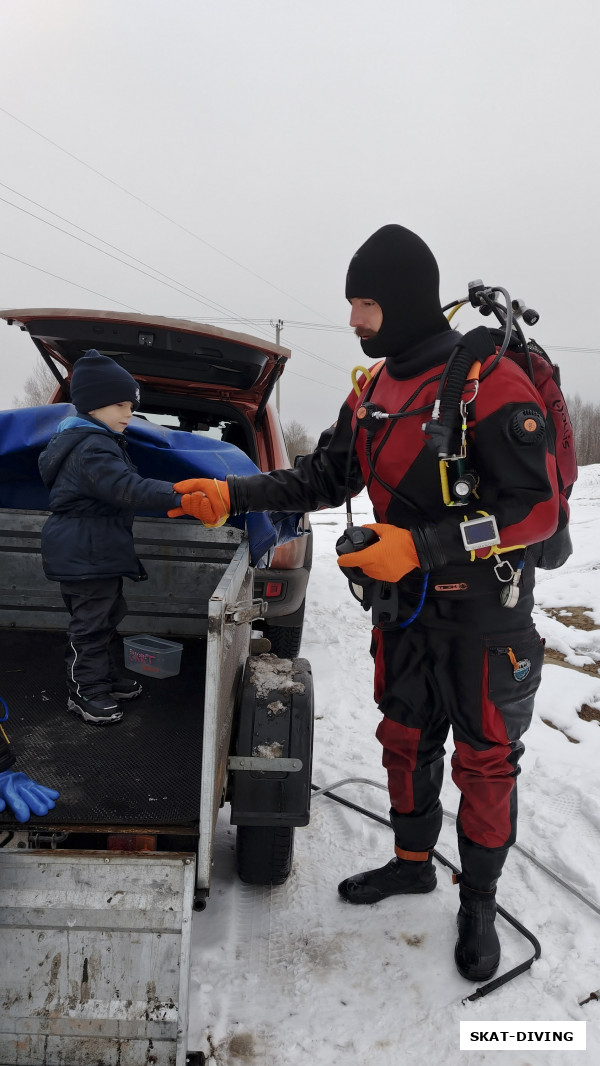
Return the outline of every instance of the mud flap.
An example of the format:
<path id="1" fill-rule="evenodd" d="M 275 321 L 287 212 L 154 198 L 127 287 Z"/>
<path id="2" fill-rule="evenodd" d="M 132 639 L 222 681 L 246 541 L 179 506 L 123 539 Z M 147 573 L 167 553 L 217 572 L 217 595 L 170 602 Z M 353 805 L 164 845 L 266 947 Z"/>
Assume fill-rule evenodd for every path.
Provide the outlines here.
<path id="1" fill-rule="evenodd" d="M 310 664 L 303 658 L 281 659 L 271 654 L 249 657 L 246 665 L 239 702 L 234 767 L 230 772 L 231 824 L 246 826 L 305 826 L 309 822 L 310 808 L 313 731 L 313 685 Z M 294 770 L 282 767 L 278 760 L 293 760 Z M 253 760 L 248 768 L 239 768 L 240 758 Z M 273 771 L 265 768 L 269 761 L 273 761 Z"/>

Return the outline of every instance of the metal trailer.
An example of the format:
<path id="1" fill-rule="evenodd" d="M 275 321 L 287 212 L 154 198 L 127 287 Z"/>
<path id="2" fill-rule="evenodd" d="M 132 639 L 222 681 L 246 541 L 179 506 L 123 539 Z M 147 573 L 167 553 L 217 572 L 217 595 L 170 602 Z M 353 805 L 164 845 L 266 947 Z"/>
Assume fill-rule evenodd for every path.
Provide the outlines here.
<path id="1" fill-rule="evenodd" d="M 232 526 L 208 531 L 196 522 L 141 518 L 133 526 L 137 551 L 151 577 L 126 591 L 129 609 L 122 631 L 172 638 L 183 644 L 181 671 L 175 678 L 141 678 L 145 690 L 115 726 L 99 730 L 66 713 L 63 651 L 66 616 L 57 586 L 44 580 L 38 542 L 45 512 L 0 509 L 0 694 L 11 709 L 7 730 L 18 753 L 18 767 L 62 792 L 54 812 L 23 825 L 0 813 L 0 1066 L 182 1066 L 203 1060 L 187 1048 L 188 990 L 192 913 L 205 906 L 210 887 L 214 833 L 219 808 L 228 800 L 237 830 L 238 873 L 249 883 L 282 883 L 291 868 L 294 827 L 308 824 L 312 741 L 312 681 L 308 662 L 250 655 L 252 621 L 264 611 L 263 601 L 253 601 L 247 537 Z"/>

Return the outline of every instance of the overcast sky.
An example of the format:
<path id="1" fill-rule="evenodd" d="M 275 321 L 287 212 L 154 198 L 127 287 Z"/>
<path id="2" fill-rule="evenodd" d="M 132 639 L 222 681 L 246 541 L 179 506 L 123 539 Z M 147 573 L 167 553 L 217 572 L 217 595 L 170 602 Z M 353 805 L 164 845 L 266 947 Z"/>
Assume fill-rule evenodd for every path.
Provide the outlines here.
<path id="1" fill-rule="evenodd" d="M 0 0 L 0 307 L 93 307 L 199 318 L 275 339 L 269 320 L 283 319 L 282 339 L 294 352 L 281 384 L 282 420 L 299 419 L 315 434 L 333 420 L 350 386 L 350 369 L 365 359 L 347 324 L 344 278 L 350 256 L 377 227 L 393 221 L 411 227 L 428 242 L 440 264 L 442 302 L 462 297 L 472 277 L 505 287 L 541 312 L 533 334 L 560 364 L 565 390 L 600 403 L 600 342 L 596 307 L 600 290 L 599 216 L 600 174 L 600 6 L 596 0 L 501 0 L 170 0 Z M 10 407 L 37 357 L 26 337 L 0 322 L 0 407 Z M 482 320 L 466 311 L 456 323 L 466 329 Z"/>

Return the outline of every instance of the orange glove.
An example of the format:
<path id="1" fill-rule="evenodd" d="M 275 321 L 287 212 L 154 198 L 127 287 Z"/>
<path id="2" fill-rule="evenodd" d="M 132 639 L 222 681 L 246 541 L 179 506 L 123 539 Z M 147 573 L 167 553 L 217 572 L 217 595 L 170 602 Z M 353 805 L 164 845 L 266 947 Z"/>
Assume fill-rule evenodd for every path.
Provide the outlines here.
<path id="1" fill-rule="evenodd" d="M 368 525 L 364 528 L 373 530 L 380 538 L 377 542 L 357 552 L 352 552 L 338 557 L 338 565 L 342 568 L 358 568 L 365 574 L 373 579 L 390 583 L 394 583 L 400 580 L 413 569 L 421 567 L 411 533 L 406 529 L 386 524 L 377 523 Z"/>
<path id="2" fill-rule="evenodd" d="M 215 479 L 187 479 L 175 484 L 174 489 L 182 494 L 181 505 L 167 512 L 169 517 L 176 517 L 183 514 L 187 514 L 198 519 L 206 526 L 210 528 L 222 525 L 229 518 L 230 508 L 230 499 L 228 487 L 226 481 L 219 481 Z"/>

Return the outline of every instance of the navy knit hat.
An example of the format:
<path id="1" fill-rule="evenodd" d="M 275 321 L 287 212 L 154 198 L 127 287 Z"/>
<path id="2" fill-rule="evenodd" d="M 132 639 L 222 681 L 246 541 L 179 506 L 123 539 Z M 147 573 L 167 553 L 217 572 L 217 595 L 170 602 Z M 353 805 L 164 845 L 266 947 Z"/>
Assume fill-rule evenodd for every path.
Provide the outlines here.
<path id="1" fill-rule="evenodd" d="M 425 242 L 413 232 L 399 225 L 392 224 L 380 228 L 360 247 L 351 260 L 347 274 L 345 294 L 348 301 L 355 297 L 377 301 L 383 312 L 382 326 L 375 337 L 361 342 L 362 349 L 369 357 L 378 358 L 401 353 L 434 335 L 450 328 L 441 308 L 439 293 L 439 272 L 436 260 Z"/>
<path id="2" fill-rule="evenodd" d="M 92 348 L 76 361 L 73 369 L 70 388 L 72 402 L 79 412 L 84 413 L 125 401 L 131 401 L 135 409 L 139 408 L 140 398 L 140 387 L 132 376 L 112 359 Z"/>

